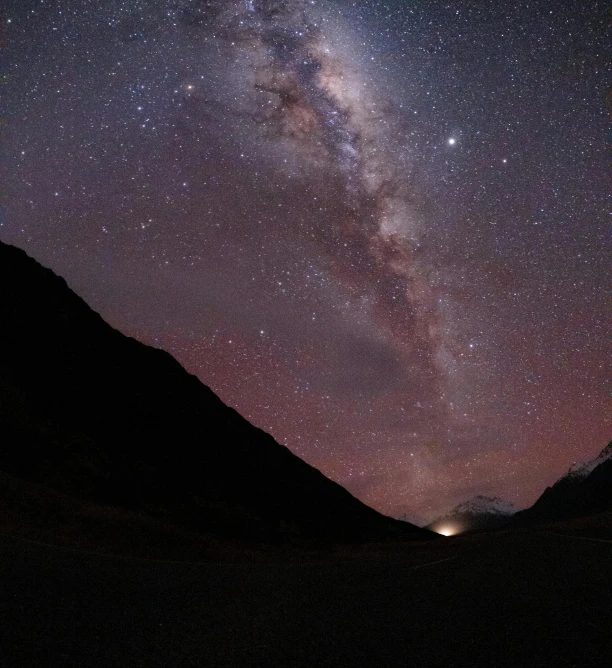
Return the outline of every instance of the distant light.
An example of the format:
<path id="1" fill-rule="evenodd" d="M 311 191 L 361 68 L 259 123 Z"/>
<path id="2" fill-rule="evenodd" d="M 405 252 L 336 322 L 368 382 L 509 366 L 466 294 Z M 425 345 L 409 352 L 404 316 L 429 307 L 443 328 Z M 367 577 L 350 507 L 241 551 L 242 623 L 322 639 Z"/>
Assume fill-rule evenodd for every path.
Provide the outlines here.
<path id="1" fill-rule="evenodd" d="M 436 530 L 436 533 L 447 537 L 455 535 L 457 532 L 455 528 L 447 526 L 445 526 L 440 529 Z"/>
<path id="2" fill-rule="evenodd" d="M 451 146 L 456 144 L 456 139 L 454 138 L 449 138 L 448 140 L 448 144 L 451 145 Z"/>

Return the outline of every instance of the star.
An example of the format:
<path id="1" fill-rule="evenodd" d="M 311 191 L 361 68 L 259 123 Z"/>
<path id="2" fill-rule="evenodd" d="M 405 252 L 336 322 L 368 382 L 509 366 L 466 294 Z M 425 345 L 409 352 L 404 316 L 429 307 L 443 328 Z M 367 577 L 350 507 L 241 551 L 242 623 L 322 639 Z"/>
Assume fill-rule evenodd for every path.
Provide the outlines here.
<path id="1" fill-rule="evenodd" d="M 527 504 L 577 457 L 589 460 L 609 433 L 604 419 L 605 265 L 601 260 L 606 194 L 603 150 L 605 92 L 597 68 L 567 68 L 567 40 L 586 63 L 601 61 L 602 2 L 583 12 L 568 0 L 559 0 L 563 10 L 546 17 L 547 34 L 542 35 L 542 3 L 515 3 L 503 24 L 496 3 L 480 3 L 469 19 L 460 2 L 449 17 L 448 2 L 420 3 L 415 13 L 404 0 L 337 0 L 314 5 L 308 0 L 207 2 L 148 3 L 167 11 L 147 11 L 142 3 L 93 3 L 84 15 L 81 0 L 63 0 L 61 12 L 43 12 L 33 22 L 29 3 L 12 0 L 5 98 L 12 111 L 5 143 L 6 183 L 0 226 L 2 239 L 51 262 L 84 299 L 129 333 L 168 351 L 234 407 L 342 484 L 349 469 L 369 472 L 352 490 L 385 514 L 429 514 L 458 501 L 466 486 L 456 473 L 470 456 L 479 456 L 470 485 Z M 525 399 L 537 403 L 547 435 L 523 421 Z M 531 46 L 541 40 L 546 57 L 534 59 Z M 505 33 L 503 57 L 497 57 L 500 31 Z"/>

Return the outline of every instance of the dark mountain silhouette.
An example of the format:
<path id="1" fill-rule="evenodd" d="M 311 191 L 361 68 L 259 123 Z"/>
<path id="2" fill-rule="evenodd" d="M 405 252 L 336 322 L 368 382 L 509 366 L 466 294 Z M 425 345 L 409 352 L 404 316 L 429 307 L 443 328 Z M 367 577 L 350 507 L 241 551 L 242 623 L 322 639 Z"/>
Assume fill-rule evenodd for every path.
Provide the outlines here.
<path id="1" fill-rule="evenodd" d="M 552 486 L 547 488 L 535 503 L 528 509 L 518 512 L 514 517 L 513 523 L 520 525 L 540 523 L 581 517 L 607 511 L 612 511 L 612 441 L 594 460 L 576 468 L 572 469 Z"/>
<path id="2" fill-rule="evenodd" d="M 114 330 L 66 285 L 65 281 L 16 248 L 0 242 L 0 470 L 90 502 L 125 508 L 209 534 L 265 540 L 308 539 L 353 540 L 395 537 L 422 539 L 431 537 L 431 532 L 379 515 L 227 406 L 194 376 L 187 373 L 168 353 L 145 345 Z"/>
<path id="3" fill-rule="evenodd" d="M 496 497 L 489 497 L 482 495 L 478 495 L 467 501 L 463 502 L 441 517 L 430 523 L 426 528 L 438 533 L 449 535 L 474 531 L 490 530 L 500 528 L 509 524 L 513 515 L 516 511 L 513 505 Z"/>

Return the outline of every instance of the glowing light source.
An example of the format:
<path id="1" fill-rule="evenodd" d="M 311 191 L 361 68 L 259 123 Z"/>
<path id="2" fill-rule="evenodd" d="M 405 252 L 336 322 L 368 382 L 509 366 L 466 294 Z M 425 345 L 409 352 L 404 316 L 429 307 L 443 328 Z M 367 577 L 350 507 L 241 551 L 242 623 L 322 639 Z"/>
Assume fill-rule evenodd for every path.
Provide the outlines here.
<path id="1" fill-rule="evenodd" d="M 455 535 L 457 532 L 455 528 L 449 526 L 445 526 L 441 528 L 436 530 L 436 533 L 447 537 Z"/>
<path id="2" fill-rule="evenodd" d="M 453 145 L 455 145 L 456 141 L 456 139 L 454 138 L 449 138 L 448 140 L 448 144 L 452 146 Z"/>

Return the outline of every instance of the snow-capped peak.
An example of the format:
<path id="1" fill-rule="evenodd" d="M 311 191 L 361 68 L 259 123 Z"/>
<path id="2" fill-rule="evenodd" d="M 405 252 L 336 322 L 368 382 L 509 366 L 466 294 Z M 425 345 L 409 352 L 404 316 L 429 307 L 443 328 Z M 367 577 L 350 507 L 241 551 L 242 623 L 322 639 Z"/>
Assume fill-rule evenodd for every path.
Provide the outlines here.
<path id="1" fill-rule="evenodd" d="M 482 515 L 486 514 L 511 515 L 515 513 L 516 509 L 512 503 L 503 500 L 497 497 L 490 497 L 482 495 L 478 495 L 464 502 L 455 507 L 452 512 L 454 514 L 462 514 L 466 513 Z"/>
<path id="2" fill-rule="evenodd" d="M 590 461 L 585 463 L 578 463 L 573 465 L 569 470 L 568 475 L 575 478 L 582 478 L 587 476 L 598 466 L 605 461 L 612 458 L 612 442 L 610 442 L 597 457 Z"/>

